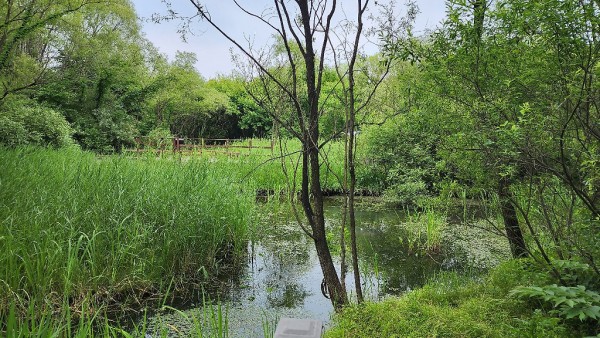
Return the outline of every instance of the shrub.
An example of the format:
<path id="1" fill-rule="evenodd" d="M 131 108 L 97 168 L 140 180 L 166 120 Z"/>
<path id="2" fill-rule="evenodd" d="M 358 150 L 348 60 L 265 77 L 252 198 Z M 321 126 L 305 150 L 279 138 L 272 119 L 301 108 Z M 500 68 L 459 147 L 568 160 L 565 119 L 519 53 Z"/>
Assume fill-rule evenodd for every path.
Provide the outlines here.
<path id="1" fill-rule="evenodd" d="M 600 320 L 600 294 L 589 288 L 596 286 L 597 279 L 589 265 L 575 261 L 567 260 L 557 260 L 552 263 L 560 274 L 562 282 L 568 285 L 559 286 L 556 284 L 541 286 L 532 285 L 534 286 L 520 286 L 512 290 L 510 294 L 519 298 L 529 298 L 538 300 L 544 305 L 550 306 L 554 309 L 550 312 L 567 319 L 577 318 L 581 321 L 596 321 Z"/>
<path id="2" fill-rule="evenodd" d="M 62 147 L 74 144 L 71 136 L 73 132 L 71 126 L 59 112 L 51 108 L 43 106 L 36 102 L 22 97 L 11 97 L 6 99 L 2 106 L 0 106 L 0 144 L 11 147 L 22 145 L 34 145 Z"/>
<path id="3" fill-rule="evenodd" d="M 419 200 L 437 193 L 436 185 L 440 182 L 444 169 L 443 163 L 437 155 L 436 146 L 439 142 L 438 137 L 428 131 L 415 120 L 405 116 L 400 116 L 389 120 L 381 126 L 365 128 L 361 146 L 362 161 L 364 174 L 359 175 L 359 185 L 364 186 L 376 191 L 385 191 L 385 197 L 390 202 L 403 205 L 417 204 Z"/>

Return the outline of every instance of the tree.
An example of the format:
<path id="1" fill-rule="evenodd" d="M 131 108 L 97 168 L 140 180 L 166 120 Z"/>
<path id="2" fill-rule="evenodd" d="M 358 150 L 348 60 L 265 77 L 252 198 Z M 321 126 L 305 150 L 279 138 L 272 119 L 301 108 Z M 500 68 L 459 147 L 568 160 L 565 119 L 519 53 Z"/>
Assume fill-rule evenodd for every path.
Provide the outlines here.
<path id="1" fill-rule="evenodd" d="M 528 201 L 525 206 L 518 209 L 519 215 L 526 223 L 539 252 L 561 280 L 552 258 L 572 259 L 575 253 L 593 267 L 598 276 L 600 272 L 596 262 L 599 252 L 596 245 L 598 224 L 600 197 L 598 186 L 598 152 L 600 141 L 597 122 L 600 118 L 597 75 L 600 58 L 599 27 L 600 2 L 594 1 L 547 1 L 543 2 L 507 1 L 496 5 L 493 19 L 506 37 L 502 42 L 518 48 L 519 57 L 514 59 L 515 69 L 514 78 L 510 86 L 512 97 L 522 100 L 520 115 L 517 120 L 508 123 L 511 129 L 510 135 L 520 142 L 522 162 L 527 169 L 528 179 L 533 181 L 525 195 Z M 529 208 L 532 203 L 538 207 Z"/>
<path id="2" fill-rule="evenodd" d="M 598 43 L 598 15 L 600 4 L 596 1 L 546 1 L 542 2 L 520 1 L 451 1 L 449 19 L 433 38 L 432 48 L 422 64 L 426 76 L 434 81 L 436 93 L 448 103 L 441 118 L 449 136 L 444 157 L 458 168 L 459 175 L 474 186 L 495 191 L 514 257 L 527 254 L 548 265 L 559 280 L 563 281 L 553 259 L 572 259 L 575 252 L 599 273 L 596 262 L 598 251 L 594 243 L 599 238 L 592 229 L 597 229 L 599 196 L 596 182 L 598 175 L 597 165 L 599 140 L 597 136 L 598 106 L 598 86 L 595 80 L 600 58 Z"/>
<path id="3" fill-rule="evenodd" d="M 269 27 L 281 42 L 283 50 L 278 59 L 274 53 L 258 52 L 251 47 L 246 48 L 216 22 L 212 18 L 206 6 L 198 0 L 189 0 L 196 10 L 195 15 L 206 22 L 232 43 L 252 62 L 254 75 L 263 86 L 266 100 L 258 101 L 267 108 L 280 107 L 276 110 L 269 110 L 276 123 L 301 142 L 300 191 L 300 198 L 304 214 L 309 227 L 301 225 L 307 235 L 313 239 L 324 277 L 324 282 L 333 305 L 337 310 L 347 303 L 347 297 L 335 268 L 325 234 L 325 224 L 323 210 L 323 194 L 321 186 L 320 171 L 321 162 L 320 119 L 322 112 L 320 104 L 323 94 L 323 78 L 334 18 L 338 5 L 335 0 L 318 2 L 304 1 L 289 2 L 281 0 L 274 0 L 271 13 L 262 16 L 253 13 L 236 3 L 241 10 Z M 365 12 L 367 2 L 358 1 L 359 21 Z M 288 113 L 281 114 L 282 108 L 289 109 Z M 362 33 L 359 29 L 355 44 Z"/>
<path id="4" fill-rule="evenodd" d="M 246 91 L 246 85 L 243 78 L 231 76 L 232 77 L 221 77 L 209 80 L 206 85 L 226 95 L 229 100 L 228 114 L 232 115 L 235 119 L 235 124 L 241 131 L 231 136 L 232 138 L 246 137 L 258 137 L 263 138 L 267 136 L 273 124 L 272 120 L 268 114 L 258 105 Z"/>
<path id="5" fill-rule="evenodd" d="M 71 1 L 29 0 L 25 1 L 7 0 L 0 4 L 0 55 L 0 81 L 2 85 L 2 91 L 0 91 L 0 101 L 10 94 L 25 90 L 40 84 L 55 52 L 57 36 L 54 34 L 62 19 L 87 7 L 99 5 L 113 5 L 113 0 L 83 0 Z"/>
<path id="6" fill-rule="evenodd" d="M 200 137 L 209 138 L 225 138 L 236 137 L 239 133 L 239 129 L 235 107 L 231 105 L 229 95 L 205 81 L 194 67 L 196 57 L 194 53 L 178 52 L 173 62 L 166 61 L 157 67 L 149 82 L 148 88 L 146 113 L 144 117 L 146 130 L 157 128 L 169 128 L 172 134 L 182 137 L 196 138 Z"/>
<path id="7" fill-rule="evenodd" d="M 44 83 L 34 93 L 37 99 L 47 103 L 62 112 L 75 130 L 74 138 L 85 148 L 101 152 L 112 152 L 132 143 L 134 137 L 138 134 L 137 125 L 142 113 L 142 106 L 139 102 L 144 100 L 144 82 L 147 76 L 146 64 L 141 48 L 142 42 L 135 12 L 130 2 L 114 0 L 111 6 L 88 6 L 66 17 L 56 29 L 56 34 L 61 37 L 52 66 L 48 69 Z"/>
<path id="8" fill-rule="evenodd" d="M 98 0 L 56 1 L 38 0 L 16 1 L 9 0 L 0 4 L 0 61 L 0 106 L 5 101 L 16 101 L 9 97 L 19 95 L 38 101 L 27 103 L 28 107 L 42 105 L 41 113 L 60 112 L 73 128 L 73 137 L 86 148 L 101 151 L 113 151 L 132 141 L 136 130 L 136 119 L 139 115 L 138 97 L 141 77 L 145 70 L 144 60 L 139 50 L 140 41 L 135 11 L 127 0 Z"/>
<path id="9" fill-rule="evenodd" d="M 356 137 L 362 114 L 365 121 L 367 107 L 395 63 L 396 57 L 382 48 L 379 62 L 382 66 L 371 67 L 368 59 L 359 55 L 359 48 L 364 26 L 364 17 L 370 0 L 363 1 L 359 0 L 355 26 L 349 19 L 341 24 L 343 34 L 334 34 L 339 40 L 339 48 L 336 52 L 330 40 L 334 54 L 334 60 L 342 91 L 340 98 L 341 103 L 345 110 L 345 165 L 343 186 L 347 197 L 344 209 L 349 215 L 344 214 L 341 231 L 342 247 L 342 280 L 345 279 L 344 245 L 345 227 L 346 218 L 349 226 L 352 269 L 358 302 L 362 302 L 364 298 L 362 293 L 358 260 L 358 250 L 356 240 L 355 196 L 357 183 L 356 174 L 356 149 L 357 141 Z M 409 1 L 406 5 L 407 11 L 405 18 L 396 18 L 393 4 L 382 5 L 374 31 L 383 42 L 388 45 L 397 45 L 410 38 L 410 33 L 418 8 L 414 3 Z M 365 80 L 359 87 L 357 78 Z M 342 65 L 339 60 L 345 61 Z"/>
<path id="10" fill-rule="evenodd" d="M 451 2 L 448 18 L 443 28 L 434 37 L 432 52 L 424 65 L 435 84 L 438 95 L 448 100 L 448 111 L 452 114 L 456 114 L 452 119 L 461 123 L 447 123 L 446 125 L 460 128 L 451 132 L 456 143 L 451 148 L 467 150 L 460 153 L 463 163 L 459 165 L 467 174 L 476 172 L 465 164 L 478 159 L 485 176 L 477 177 L 471 175 L 470 180 L 479 182 L 481 188 L 495 190 L 498 196 L 506 234 L 514 257 L 527 256 L 527 249 L 517 215 L 513 193 L 511 187 L 522 178 L 518 152 L 514 145 L 498 129 L 504 122 L 517 120 L 520 108 L 519 101 L 507 101 L 502 98 L 504 92 L 501 87 L 506 79 L 505 73 L 507 59 L 497 60 L 503 49 L 487 36 L 493 32 L 485 25 L 488 6 L 488 2 L 476 0 L 467 3 Z"/>

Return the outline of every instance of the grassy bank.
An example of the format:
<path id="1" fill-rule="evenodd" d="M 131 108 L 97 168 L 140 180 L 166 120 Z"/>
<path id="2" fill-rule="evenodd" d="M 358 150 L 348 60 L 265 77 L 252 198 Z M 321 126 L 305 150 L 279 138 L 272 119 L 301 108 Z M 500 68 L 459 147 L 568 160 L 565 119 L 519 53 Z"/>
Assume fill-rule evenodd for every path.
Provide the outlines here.
<path id="1" fill-rule="evenodd" d="M 97 158 L 92 154 L 75 150 L 53 150 L 26 148 L 18 150 L 0 149 L 0 255 L 0 322 L 17 327 L 36 327 L 57 318 L 66 331 L 69 326 L 62 318 L 70 322 L 79 318 L 102 318 L 101 312 L 136 304 L 187 283 L 205 280 L 214 275 L 222 260 L 229 260 L 245 247 L 255 193 L 242 191 L 227 173 L 220 172 L 206 162 L 192 159 L 185 161 L 109 157 Z"/>
<path id="2" fill-rule="evenodd" d="M 361 306 L 352 306 L 336 317 L 334 325 L 326 334 L 327 338 L 342 337 L 575 337 L 586 336 L 586 332 L 578 332 L 584 327 L 578 319 L 562 320 L 552 314 L 552 308 L 543 307 L 539 310 L 535 310 L 541 303 L 531 303 L 510 295 L 510 291 L 521 285 L 531 285 L 547 283 L 543 274 L 538 273 L 530 267 L 527 261 L 512 261 L 501 264 L 484 277 L 474 277 L 460 276 L 455 273 L 446 273 L 429 282 L 426 286 L 408 293 L 400 297 L 393 297 L 378 303 L 367 303 Z"/>

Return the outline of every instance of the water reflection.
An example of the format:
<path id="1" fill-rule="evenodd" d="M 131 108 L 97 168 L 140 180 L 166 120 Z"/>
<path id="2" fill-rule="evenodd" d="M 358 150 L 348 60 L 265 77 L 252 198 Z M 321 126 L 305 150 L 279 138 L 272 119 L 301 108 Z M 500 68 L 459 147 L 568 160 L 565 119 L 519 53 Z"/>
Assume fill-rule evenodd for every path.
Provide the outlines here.
<path id="1" fill-rule="evenodd" d="M 232 303 L 243 307 L 251 305 L 266 309 L 278 309 L 282 308 L 299 310 L 309 316 L 327 321 L 332 310 L 331 303 L 321 295 L 320 287 L 322 275 L 312 240 L 302 232 L 289 213 L 281 212 L 274 215 L 268 210 L 262 210 L 267 216 L 261 227 L 265 230 L 258 241 L 249 244 L 249 262 L 245 270 L 242 285 L 233 285 L 225 292 Z M 396 210 L 382 208 L 364 201 L 357 208 L 357 233 L 363 281 L 366 297 L 375 301 L 385 295 L 400 293 L 423 285 L 427 279 L 442 268 L 440 264 L 443 260 L 442 253 L 433 253 L 425 254 L 410 247 L 406 240 L 407 232 L 399 225 L 406 216 Z M 340 199 L 328 199 L 325 210 L 329 236 L 335 243 L 342 211 Z M 350 272 L 346 279 L 348 291 L 354 289 L 353 279 Z M 339 256 L 336 262 L 339 269 Z M 334 254 L 340 250 L 333 249 Z"/>
<path id="2" fill-rule="evenodd" d="M 261 336 L 261 321 L 268 320 L 275 322 L 277 317 L 284 316 L 319 319 L 327 323 L 333 310 L 329 300 L 323 297 L 320 289 L 322 274 L 312 240 L 302 232 L 290 213 L 270 211 L 269 206 L 263 206 L 264 224 L 258 225 L 262 230 L 257 241 L 248 244 L 248 263 L 227 274 L 223 284 L 211 297 L 219 299 L 228 309 L 231 336 Z M 367 299 L 377 300 L 386 295 L 397 294 L 422 286 L 429 278 L 441 270 L 458 266 L 442 264 L 454 258 L 451 252 L 418 250 L 408 238 L 409 234 L 401 224 L 406 218 L 405 214 L 396 210 L 383 207 L 368 199 L 364 199 L 357 205 L 357 234 L 364 293 Z M 338 239 L 339 223 L 341 216 L 342 199 L 328 199 L 325 210 L 329 237 L 334 242 Z M 347 288 L 350 292 L 354 288 L 351 270 L 346 279 Z M 339 256 L 336 265 L 339 270 Z M 334 254 L 340 250 L 333 249 Z"/>

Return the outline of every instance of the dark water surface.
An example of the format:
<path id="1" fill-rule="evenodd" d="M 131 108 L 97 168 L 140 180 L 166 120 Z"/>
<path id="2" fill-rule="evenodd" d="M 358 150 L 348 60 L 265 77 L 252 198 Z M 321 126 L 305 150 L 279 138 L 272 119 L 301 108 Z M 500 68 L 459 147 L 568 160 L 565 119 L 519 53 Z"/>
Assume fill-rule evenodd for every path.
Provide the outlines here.
<path id="1" fill-rule="evenodd" d="M 258 225 L 258 240 L 248 243 L 248 261 L 237 270 L 228 273 L 219 292 L 210 296 L 214 299 L 219 298 L 222 316 L 226 315 L 230 337 L 262 337 L 265 325 L 273 329 L 279 317 L 313 318 L 328 323 L 333 311 L 330 301 L 321 294 L 322 273 L 312 240 L 303 233 L 290 214 L 285 212 L 274 212 L 267 206 L 260 206 L 263 223 Z M 361 199 L 357 207 L 357 231 L 363 288 L 366 298 L 375 301 L 390 295 L 397 295 L 423 285 L 430 278 L 443 270 L 461 270 L 473 265 L 487 267 L 506 257 L 508 247 L 488 233 L 473 234 L 473 228 L 462 232 L 458 225 L 446 225 L 440 246 L 426 249 L 422 238 L 417 237 L 403 226 L 412 216 L 396 209 L 385 207 L 371 199 Z M 331 229 L 339 229 L 342 209 L 342 199 L 327 199 L 326 210 L 327 227 Z M 185 332 L 189 325 L 176 318 L 182 314 L 173 313 L 160 315 L 150 320 L 169 324 L 176 331 Z M 339 237 L 338 230 L 332 230 L 328 235 L 331 242 L 337 243 Z M 354 290 L 353 278 L 350 270 L 346 280 L 348 290 Z M 187 307 L 186 313 L 206 313 L 206 309 Z M 476 252 L 470 252 L 473 246 L 480 247 Z M 338 262 L 340 252 L 333 252 Z M 339 261 L 336 266 L 339 270 Z"/>

